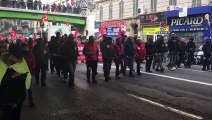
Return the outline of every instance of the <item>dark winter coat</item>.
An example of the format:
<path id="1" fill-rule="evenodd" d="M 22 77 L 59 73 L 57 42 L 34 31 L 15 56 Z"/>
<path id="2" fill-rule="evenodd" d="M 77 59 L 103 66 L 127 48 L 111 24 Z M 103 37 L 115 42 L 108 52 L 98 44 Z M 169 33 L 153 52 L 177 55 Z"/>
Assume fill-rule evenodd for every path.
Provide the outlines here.
<path id="1" fill-rule="evenodd" d="M 163 53 L 167 52 L 167 50 L 165 42 L 163 40 L 160 40 L 156 41 L 156 51 L 154 52 L 159 53 Z"/>
<path id="2" fill-rule="evenodd" d="M 212 48 L 212 47 L 211 43 L 205 43 L 203 46 L 202 51 L 203 51 L 205 56 L 211 56 Z"/>
<path id="3" fill-rule="evenodd" d="M 146 50 L 146 54 L 147 56 L 151 56 L 155 54 L 155 49 L 156 47 L 154 42 L 147 42 L 145 45 Z"/>
<path id="4" fill-rule="evenodd" d="M 186 50 L 189 54 L 190 53 L 194 54 L 195 50 L 196 47 L 194 42 L 189 41 L 186 46 Z"/>
<path id="5" fill-rule="evenodd" d="M 49 50 L 47 46 L 45 45 L 38 45 L 38 44 L 33 48 L 33 52 L 36 62 L 36 64 L 47 64 L 48 59 L 49 55 Z"/>
<path id="6" fill-rule="evenodd" d="M 102 47 L 102 54 L 103 60 L 111 60 L 115 57 L 115 53 L 114 46 L 111 44 L 103 44 Z"/>
<path id="7" fill-rule="evenodd" d="M 125 41 L 124 48 L 124 56 L 126 57 L 130 57 L 134 58 L 135 56 L 135 46 L 133 42 L 129 41 L 127 41 L 126 43 Z"/>
<path id="8" fill-rule="evenodd" d="M 171 38 L 168 42 L 168 46 L 169 52 L 175 52 L 175 53 L 179 51 L 179 45 L 178 40 L 175 36 L 175 38 Z"/>
<path id="9" fill-rule="evenodd" d="M 76 62 L 78 57 L 79 56 L 77 43 L 74 41 L 69 40 L 67 39 L 61 47 L 61 51 L 60 49 L 61 53 L 61 56 L 64 61 L 69 62 Z"/>

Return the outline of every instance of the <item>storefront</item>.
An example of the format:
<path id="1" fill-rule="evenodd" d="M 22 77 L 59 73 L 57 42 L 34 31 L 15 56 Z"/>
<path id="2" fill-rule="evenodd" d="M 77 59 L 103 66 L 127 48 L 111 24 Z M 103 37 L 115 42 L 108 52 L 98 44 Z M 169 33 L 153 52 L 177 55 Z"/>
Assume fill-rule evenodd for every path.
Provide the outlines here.
<path id="1" fill-rule="evenodd" d="M 118 33 L 121 27 L 121 32 L 122 30 L 125 34 L 126 32 L 126 27 L 127 23 L 126 25 L 126 20 L 114 20 L 116 21 L 111 21 L 103 22 L 101 23 L 101 27 L 105 28 L 106 30 L 106 35 L 113 38 L 114 39 L 118 37 Z"/>
<path id="2" fill-rule="evenodd" d="M 98 38 L 99 33 L 101 26 L 101 22 L 95 22 L 95 27 L 94 25 L 95 30 L 94 35 L 95 38 Z"/>
<path id="3" fill-rule="evenodd" d="M 157 37 L 164 36 L 165 39 L 168 39 L 168 34 L 169 28 L 166 24 L 166 20 L 164 16 L 164 13 L 151 13 L 153 14 L 149 14 L 141 15 L 140 17 L 141 33 L 142 38 L 143 36 L 144 41 L 146 41 L 150 38 L 154 40 L 155 41 L 159 38 Z"/>
<path id="4" fill-rule="evenodd" d="M 183 17 L 178 17 L 179 15 L 179 10 L 169 11 L 168 10 L 165 14 L 165 16 L 167 19 L 169 27 L 169 32 L 171 33 L 175 32 L 178 37 L 183 37 L 187 39 L 188 41 L 188 39 L 193 37 L 195 40 L 195 42 L 199 43 L 204 42 L 205 38 L 211 38 L 211 19 L 212 7 L 210 6 L 202 6 L 204 7 L 188 8 L 187 11 L 187 16 Z"/>

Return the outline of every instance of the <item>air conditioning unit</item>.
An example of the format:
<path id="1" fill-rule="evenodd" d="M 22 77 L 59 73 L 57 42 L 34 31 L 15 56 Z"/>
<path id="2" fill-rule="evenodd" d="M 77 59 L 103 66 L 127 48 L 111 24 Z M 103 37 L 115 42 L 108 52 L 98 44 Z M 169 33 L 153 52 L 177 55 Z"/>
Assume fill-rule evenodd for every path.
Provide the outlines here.
<path id="1" fill-rule="evenodd" d="M 171 5 L 167 7 L 167 9 L 168 11 L 175 10 L 175 6 L 173 5 Z"/>

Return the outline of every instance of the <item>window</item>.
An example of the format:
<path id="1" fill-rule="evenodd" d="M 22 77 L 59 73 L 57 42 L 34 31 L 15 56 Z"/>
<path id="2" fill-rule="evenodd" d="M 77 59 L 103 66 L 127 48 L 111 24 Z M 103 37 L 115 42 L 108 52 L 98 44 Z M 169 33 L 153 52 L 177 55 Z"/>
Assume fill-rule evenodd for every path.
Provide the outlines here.
<path id="1" fill-rule="evenodd" d="M 124 0 L 121 0 L 119 3 L 119 18 L 122 18 L 124 15 Z"/>
<path id="2" fill-rule="evenodd" d="M 169 0 L 169 5 L 172 6 L 176 6 L 177 4 L 177 0 Z"/>
<path id="3" fill-rule="evenodd" d="M 151 0 L 151 12 L 156 12 L 157 4 L 157 0 Z"/>
<path id="4" fill-rule="evenodd" d="M 136 16 L 138 12 L 138 0 L 133 0 L 133 16 Z"/>
<path id="5" fill-rule="evenodd" d="M 103 19 L 103 6 L 101 4 L 100 9 L 100 21 L 104 20 Z"/>
<path id="6" fill-rule="evenodd" d="M 112 19 L 112 14 L 113 6 L 111 2 L 109 5 L 109 19 Z"/>
<path id="7" fill-rule="evenodd" d="M 192 7 L 197 7 L 201 6 L 201 0 L 192 0 Z"/>

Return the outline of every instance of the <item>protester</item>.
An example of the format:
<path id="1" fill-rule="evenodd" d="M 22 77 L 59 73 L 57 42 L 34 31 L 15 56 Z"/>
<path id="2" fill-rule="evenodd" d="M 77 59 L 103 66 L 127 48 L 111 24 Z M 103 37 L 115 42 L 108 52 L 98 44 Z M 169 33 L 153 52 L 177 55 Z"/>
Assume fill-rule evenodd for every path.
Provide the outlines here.
<path id="1" fill-rule="evenodd" d="M 87 82 L 90 83 L 90 75 L 91 73 L 90 73 L 92 69 L 92 80 L 93 83 L 97 83 L 96 78 L 96 72 L 98 61 L 99 49 L 96 43 L 95 44 L 94 36 L 90 36 L 89 39 L 88 43 L 84 46 L 83 51 L 84 56 L 85 54 L 86 59 L 87 75 Z"/>
<path id="2" fill-rule="evenodd" d="M 103 68 L 105 80 L 107 83 L 110 78 L 111 80 L 110 76 L 110 72 L 113 58 L 115 57 L 115 53 L 114 48 L 112 43 L 112 39 L 111 37 L 107 37 L 105 42 L 102 46 L 102 52 L 103 64 Z"/>
<path id="3" fill-rule="evenodd" d="M 193 63 L 194 59 L 194 54 L 196 46 L 194 42 L 194 38 L 190 38 L 190 39 L 186 46 L 186 51 L 188 55 L 187 67 L 190 68 L 192 63 Z"/>
<path id="4" fill-rule="evenodd" d="M 21 113 L 22 105 L 26 97 L 26 90 L 30 88 L 31 79 L 31 75 L 26 62 L 23 58 L 25 53 L 18 44 L 14 44 L 12 43 L 9 47 L 9 53 L 6 53 L 2 55 L 3 64 L 1 64 L 1 68 L 2 72 L 0 74 L 1 74 L 0 83 L 0 101 L 1 105 L 4 105 L 3 110 L 3 119 L 6 120 L 20 120 L 21 118 Z"/>
<path id="5" fill-rule="evenodd" d="M 144 40 L 138 39 L 136 40 L 135 49 L 135 55 L 136 53 L 135 59 L 137 66 L 137 75 L 139 75 L 140 77 L 141 73 L 140 69 L 141 67 L 141 62 L 145 60 L 146 55 L 146 51 L 145 44 L 143 41 Z"/>
<path id="6" fill-rule="evenodd" d="M 145 45 L 146 49 L 146 72 L 152 73 L 151 68 L 152 63 L 153 59 L 153 55 L 155 54 L 155 49 L 152 48 L 155 48 L 155 43 L 154 43 L 152 38 L 149 38 Z"/>
<path id="7" fill-rule="evenodd" d="M 124 46 L 121 42 L 121 39 L 119 38 L 116 39 L 116 44 L 114 45 L 115 55 L 114 62 L 115 60 L 116 70 L 116 75 L 115 75 L 117 79 L 118 79 L 122 78 L 120 77 L 120 73 L 123 72 L 124 68 Z"/>
<path id="8" fill-rule="evenodd" d="M 129 75 L 130 77 L 134 77 L 133 72 L 133 65 L 135 54 L 135 48 L 134 41 L 132 37 L 127 37 L 124 45 L 124 69 L 123 73 L 125 76 L 126 72 L 126 70 L 128 66 L 130 70 L 129 71 Z"/>
<path id="9" fill-rule="evenodd" d="M 168 42 L 168 46 L 170 59 L 170 65 L 169 63 L 168 67 L 170 70 L 174 70 L 175 68 L 175 66 L 177 62 L 177 58 L 178 54 L 177 54 L 179 51 L 179 45 L 178 38 L 177 38 L 175 33 L 172 33 L 172 35 Z"/>
<path id="10" fill-rule="evenodd" d="M 26 54 L 24 57 L 25 61 L 26 60 L 29 70 L 31 74 L 34 74 L 35 69 L 36 65 L 36 63 L 34 55 L 30 49 L 30 44 L 24 44 L 23 43 L 22 48 L 25 52 Z M 33 101 L 33 97 L 31 87 L 27 90 L 28 95 L 28 99 L 30 107 L 35 107 L 35 105 Z"/>
<path id="11" fill-rule="evenodd" d="M 177 62 L 177 67 L 180 68 L 182 67 L 180 67 L 181 63 L 183 63 L 185 68 L 187 67 L 186 64 L 185 57 L 186 47 L 186 43 L 184 38 L 181 38 L 179 42 L 179 58 Z"/>
<path id="12" fill-rule="evenodd" d="M 204 61 L 202 70 L 205 71 L 205 70 L 209 70 L 210 68 L 210 61 L 212 50 L 211 40 L 208 38 L 207 37 L 205 44 L 203 46 L 202 50 L 204 54 L 204 58 L 203 59 Z"/>
<path id="13" fill-rule="evenodd" d="M 66 67 L 68 67 L 67 71 L 64 71 L 67 76 L 69 73 L 69 84 L 68 82 L 69 87 L 71 87 L 75 86 L 74 81 L 74 76 L 76 68 L 77 58 L 79 56 L 77 43 L 74 40 L 74 35 L 72 34 L 70 34 L 67 39 L 64 43 L 62 47 L 61 48 L 61 55 L 63 59 L 67 64 L 68 66 Z"/>
<path id="14" fill-rule="evenodd" d="M 47 47 L 44 43 L 43 39 L 41 38 L 40 37 L 37 41 L 37 43 L 33 50 L 33 53 L 35 57 L 36 62 L 35 75 L 36 82 L 37 86 L 40 82 L 38 81 L 42 80 L 41 81 L 41 86 L 46 86 L 46 69 L 47 71 L 46 67 L 47 61 L 49 55 L 49 51 Z M 40 78 L 40 70 L 41 72 L 41 79 Z"/>

